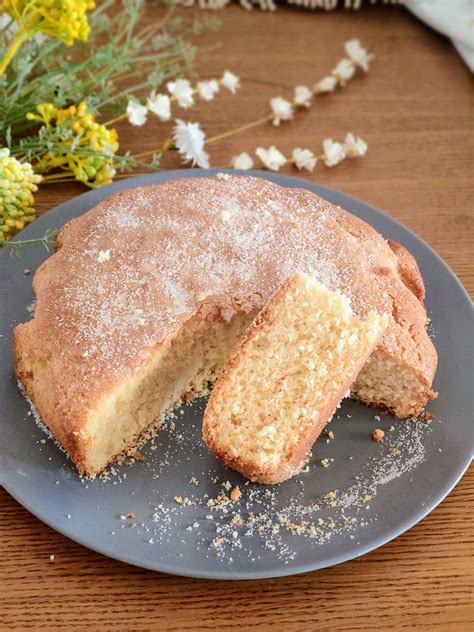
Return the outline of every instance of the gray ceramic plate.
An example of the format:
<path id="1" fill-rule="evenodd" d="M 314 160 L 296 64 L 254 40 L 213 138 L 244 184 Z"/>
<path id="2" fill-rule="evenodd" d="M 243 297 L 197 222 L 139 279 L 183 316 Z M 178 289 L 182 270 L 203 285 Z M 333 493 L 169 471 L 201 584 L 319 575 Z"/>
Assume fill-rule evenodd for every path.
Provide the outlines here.
<path id="1" fill-rule="evenodd" d="M 305 187 L 362 218 L 387 237 L 401 242 L 415 255 L 427 285 L 427 308 L 432 319 L 431 332 L 440 357 L 435 387 L 441 395 L 429 407 L 436 420 L 429 424 L 410 421 L 398 424 L 388 417 L 347 400 L 330 426 L 335 438 L 329 441 L 325 432 L 315 445 L 308 471 L 281 485 L 269 488 L 245 483 L 243 477 L 220 466 L 203 445 L 199 434 L 204 401 L 183 408 L 144 452 L 145 461 L 117 467 L 108 480 L 80 481 L 68 459 L 35 423 L 12 375 L 11 336 L 14 325 L 28 319 L 33 299 L 30 275 L 24 276 L 25 268 L 33 272 L 49 254 L 39 245 L 24 249 L 20 259 L 10 256 L 7 248 L 0 253 L 0 344 L 2 361 L 0 379 L 0 480 L 8 492 L 37 517 L 66 536 L 105 555 L 149 569 L 194 577 L 245 579 L 294 574 L 330 566 L 361 555 L 393 539 L 422 519 L 445 497 L 461 477 L 471 459 L 472 428 L 472 310 L 470 300 L 454 274 L 428 246 L 397 222 L 352 197 L 308 182 L 281 175 L 252 172 L 287 187 Z M 102 198 L 119 189 L 185 177 L 201 177 L 217 171 L 186 170 L 153 174 L 124 181 L 80 196 L 55 208 L 21 233 L 23 239 L 41 236 L 47 228 L 56 228 L 97 204 Z M 234 504 L 213 503 L 221 490 L 227 497 L 234 486 L 239 486 L 243 496 Z M 369 436 L 375 427 L 381 427 L 387 435 L 384 444 L 375 444 Z"/>

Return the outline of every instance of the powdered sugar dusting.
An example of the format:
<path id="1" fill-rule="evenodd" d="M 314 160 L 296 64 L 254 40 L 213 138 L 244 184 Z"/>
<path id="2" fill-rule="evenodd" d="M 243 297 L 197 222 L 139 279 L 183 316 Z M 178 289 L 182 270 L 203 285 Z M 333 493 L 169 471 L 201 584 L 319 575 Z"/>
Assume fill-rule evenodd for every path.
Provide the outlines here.
<path id="1" fill-rule="evenodd" d="M 68 388 L 93 394 L 114 375 L 143 360 L 148 350 L 171 335 L 182 322 L 197 312 L 202 304 L 198 297 L 205 295 L 228 319 L 238 309 L 258 309 L 285 279 L 297 270 L 311 274 L 331 289 L 341 291 L 350 297 L 355 311 L 365 314 L 370 309 L 386 310 L 388 304 L 381 290 L 373 297 L 373 283 L 364 248 L 340 223 L 340 210 L 302 189 L 284 189 L 262 179 L 230 177 L 225 180 L 214 178 L 182 179 L 161 185 L 123 191 L 68 225 L 61 237 L 62 248 L 44 264 L 40 278 L 35 281 L 38 298 L 34 324 L 41 330 L 42 347 L 56 356 L 57 380 L 68 379 Z M 382 253 L 387 257 L 387 246 L 381 238 L 373 237 L 370 268 Z M 70 368 L 74 366 L 74 380 L 70 380 Z"/>

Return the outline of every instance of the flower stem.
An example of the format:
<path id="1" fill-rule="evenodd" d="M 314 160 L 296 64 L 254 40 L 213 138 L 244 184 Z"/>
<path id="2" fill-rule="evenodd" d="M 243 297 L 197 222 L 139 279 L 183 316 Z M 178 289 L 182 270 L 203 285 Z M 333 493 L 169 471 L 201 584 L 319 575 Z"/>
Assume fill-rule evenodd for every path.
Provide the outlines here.
<path id="1" fill-rule="evenodd" d="M 125 119 L 127 116 L 127 114 L 126 113 L 122 113 L 122 114 L 104 123 L 105 126 L 108 126 Z"/>
<path id="2" fill-rule="evenodd" d="M 10 46 L 7 50 L 4 56 L 0 62 L 0 77 L 4 73 L 6 69 L 12 60 L 17 51 L 21 46 L 28 38 L 28 33 L 24 30 L 20 28 L 15 33 Z"/>
<path id="3" fill-rule="evenodd" d="M 273 119 L 275 114 L 271 113 L 270 114 L 239 127 L 220 134 L 207 139 L 206 144 L 218 141 L 224 139 L 257 126 L 262 124 Z"/>

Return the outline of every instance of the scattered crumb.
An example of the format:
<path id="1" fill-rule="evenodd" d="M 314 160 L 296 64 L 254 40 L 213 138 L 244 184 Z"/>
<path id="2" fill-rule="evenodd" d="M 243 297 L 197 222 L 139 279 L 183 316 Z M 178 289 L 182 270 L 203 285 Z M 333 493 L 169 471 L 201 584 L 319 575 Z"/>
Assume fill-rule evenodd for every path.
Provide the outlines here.
<path id="1" fill-rule="evenodd" d="M 374 419 L 378 421 L 381 421 L 381 419 L 379 415 L 375 415 Z"/>
<path id="2" fill-rule="evenodd" d="M 336 493 L 333 491 L 331 491 L 327 493 L 322 497 L 327 500 L 332 500 L 336 498 Z"/>
<path id="3" fill-rule="evenodd" d="M 233 525 L 239 528 L 241 528 L 243 525 L 243 520 L 240 514 L 236 514 L 231 521 Z"/>
<path id="4" fill-rule="evenodd" d="M 187 391 L 182 395 L 182 399 L 186 402 L 188 402 L 192 401 L 196 397 L 195 393 L 191 391 Z"/>
<path id="5" fill-rule="evenodd" d="M 371 501 L 373 497 L 370 495 L 366 494 L 365 496 L 364 494 L 363 500 L 362 498 L 363 503 L 367 503 Z"/>
<path id="6" fill-rule="evenodd" d="M 390 450 L 391 455 L 395 456 L 396 455 L 398 454 L 398 449 L 395 447 L 391 447 Z"/>
<path id="7" fill-rule="evenodd" d="M 234 488 L 233 488 L 230 494 L 230 497 L 232 502 L 236 502 L 240 498 L 242 494 L 238 486 Z"/>
<path id="8" fill-rule="evenodd" d="M 25 270 L 24 268 L 23 274 L 26 276 L 30 274 L 31 274 L 31 270 L 26 268 Z"/>
<path id="9" fill-rule="evenodd" d="M 372 440 L 378 443 L 379 443 L 383 442 L 385 435 L 384 431 L 378 428 L 377 428 L 373 430 L 372 435 Z"/>
<path id="10" fill-rule="evenodd" d="M 175 502 L 181 505 L 185 506 L 192 505 L 193 503 L 188 497 L 176 496 L 174 498 Z"/>
<path id="11" fill-rule="evenodd" d="M 322 458 L 320 462 L 322 466 L 326 468 L 329 467 L 330 463 L 330 459 L 326 458 Z"/>
<path id="12" fill-rule="evenodd" d="M 135 528 L 137 527 L 137 523 L 135 522 L 131 522 L 129 525 L 130 528 Z"/>
<path id="13" fill-rule="evenodd" d="M 127 513 L 125 518 L 132 519 L 136 518 L 136 515 L 133 513 Z"/>
<path id="14" fill-rule="evenodd" d="M 427 411 L 423 411 L 423 413 L 419 416 L 420 420 L 426 423 L 428 423 L 433 419 L 433 415 L 429 412 Z"/>
<path id="15" fill-rule="evenodd" d="M 393 425 L 391 425 L 389 429 L 390 432 L 393 432 L 395 430 L 395 426 Z"/>
<path id="16" fill-rule="evenodd" d="M 229 491 L 231 488 L 232 487 L 230 482 L 229 481 L 225 481 L 222 485 L 226 491 Z"/>
<path id="17" fill-rule="evenodd" d="M 197 486 L 199 485 L 199 481 L 197 480 L 195 476 L 194 476 L 190 479 L 189 483 Z"/>
<path id="18" fill-rule="evenodd" d="M 230 178 L 230 174 L 220 172 L 216 174 L 216 178 L 220 180 L 227 180 Z"/>
<path id="19" fill-rule="evenodd" d="M 334 436 L 334 432 L 330 430 L 331 431 L 328 431 L 327 435 L 329 440 L 333 440 L 335 435 Z"/>
<path id="20" fill-rule="evenodd" d="M 42 444 L 46 444 L 46 439 L 40 439 L 40 443 Z"/>

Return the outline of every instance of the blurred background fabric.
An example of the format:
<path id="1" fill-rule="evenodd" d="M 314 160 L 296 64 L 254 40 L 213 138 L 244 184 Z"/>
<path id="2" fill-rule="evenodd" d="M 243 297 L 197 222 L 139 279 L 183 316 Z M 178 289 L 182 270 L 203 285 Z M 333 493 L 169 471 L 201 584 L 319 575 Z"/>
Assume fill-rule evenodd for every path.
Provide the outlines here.
<path id="1" fill-rule="evenodd" d="M 474 0 L 406 0 L 406 7 L 427 24 L 450 38 L 453 44 L 471 71 L 474 72 Z"/>

